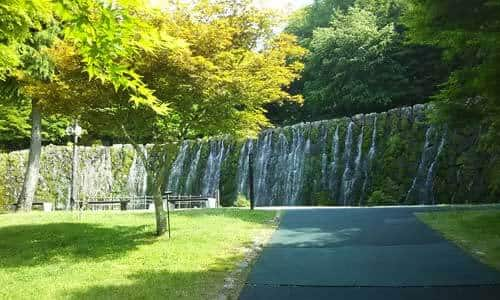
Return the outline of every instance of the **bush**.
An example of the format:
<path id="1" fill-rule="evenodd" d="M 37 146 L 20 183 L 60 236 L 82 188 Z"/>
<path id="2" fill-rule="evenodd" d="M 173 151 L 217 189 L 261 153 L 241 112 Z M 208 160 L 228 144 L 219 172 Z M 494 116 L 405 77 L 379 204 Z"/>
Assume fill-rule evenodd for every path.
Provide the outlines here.
<path id="1" fill-rule="evenodd" d="M 250 207 L 250 202 L 245 196 L 240 194 L 241 195 L 238 195 L 237 199 L 234 204 L 234 206 L 239 207 Z"/>
<path id="2" fill-rule="evenodd" d="M 5 196 L 6 192 L 4 187 L 0 185 L 0 213 L 9 209 L 8 204 L 9 206 L 9 202 L 7 197 Z"/>
<path id="3" fill-rule="evenodd" d="M 319 192 L 315 193 L 315 199 L 316 205 L 323 206 L 331 206 L 335 205 L 335 201 L 334 201 L 329 197 L 328 192 L 326 192 L 322 191 L 324 192 Z"/>
<path id="4" fill-rule="evenodd" d="M 379 190 L 375 190 L 371 195 L 368 200 L 368 204 L 369 206 L 380 205 L 392 205 L 397 203 L 397 201 L 389 195 Z"/>

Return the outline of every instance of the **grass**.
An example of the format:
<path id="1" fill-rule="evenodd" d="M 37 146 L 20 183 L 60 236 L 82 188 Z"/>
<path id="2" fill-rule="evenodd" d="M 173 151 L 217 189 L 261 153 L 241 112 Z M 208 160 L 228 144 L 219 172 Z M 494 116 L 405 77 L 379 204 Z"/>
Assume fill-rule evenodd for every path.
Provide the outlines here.
<path id="1" fill-rule="evenodd" d="M 484 263 L 494 267 L 500 271 L 500 210 L 491 209 L 493 210 L 461 211 L 441 212 L 421 213 L 417 216 L 434 229 L 440 232 L 448 239 L 454 242 Z"/>
<path id="2" fill-rule="evenodd" d="M 149 213 L 113 212 L 89 213 L 48 213 L 6 214 L 0 216 L 0 299 L 199 299 L 215 299 L 226 276 L 243 257 L 243 247 L 251 243 L 254 235 L 259 232 L 272 230 L 273 212 L 232 209 L 175 212 L 172 216 L 172 238 L 154 236 L 154 216 Z"/>

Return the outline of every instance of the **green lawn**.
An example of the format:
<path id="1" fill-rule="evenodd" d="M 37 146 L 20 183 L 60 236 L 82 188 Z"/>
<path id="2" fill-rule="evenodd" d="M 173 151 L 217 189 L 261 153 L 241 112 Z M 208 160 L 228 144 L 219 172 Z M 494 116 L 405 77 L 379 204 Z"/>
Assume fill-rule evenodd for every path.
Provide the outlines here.
<path id="1" fill-rule="evenodd" d="M 172 216 L 172 240 L 165 237 L 158 238 L 154 236 L 154 216 L 149 213 L 112 212 L 88 213 L 40 213 L 0 215 L 0 299 L 97 299 L 126 299 L 130 298 L 173 299 L 213 299 L 223 284 L 224 278 L 243 257 L 243 245 L 249 245 L 257 232 L 272 231 L 273 212 L 226 209 L 176 212 Z"/>
<path id="2" fill-rule="evenodd" d="M 433 228 L 439 231 L 448 239 L 453 241 L 461 247 L 472 254 L 477 257 L 483 262 L 500 270 L 500 210 L 479 210 L 475 211 L 462 211 L 440 212 L 424 213 L 418 214 L 418 217 Z"/>

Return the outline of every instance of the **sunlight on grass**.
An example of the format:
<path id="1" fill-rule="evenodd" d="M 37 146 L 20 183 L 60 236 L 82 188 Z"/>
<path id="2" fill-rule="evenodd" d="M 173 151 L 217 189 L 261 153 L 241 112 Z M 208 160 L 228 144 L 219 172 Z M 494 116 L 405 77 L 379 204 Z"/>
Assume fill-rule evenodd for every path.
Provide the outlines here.
<path id="1" fill-rule="evenodd" d="M 154 218 L 152 214 L 111 212 L 91 213 L 49 213 L 9 214 L 0 216 L 0 299 L 52 299 L 56 298 L 89 299 L 156 298 L 171 299 L 201 299 L 214 298 L 222 285 L 225 276 L 242 257 L 242 246 L 250 244 L 257 231 L 272 230 L 271 220 L 275 213 L 271 212 L 230 209 L 176 212 L 172 217 L 172 240 L 165 237 L 158 238 L 154 236 Z"/>
<path id="2" fill-rule="evenodd" d="M 476 211 L 461 211 L 443 212 L 421 213 L 416 215 L 434 229 L 440 231 L 447 239 L 451 240 L 483 262 L 500 270 L 500 210 L 480 210 Z"/>

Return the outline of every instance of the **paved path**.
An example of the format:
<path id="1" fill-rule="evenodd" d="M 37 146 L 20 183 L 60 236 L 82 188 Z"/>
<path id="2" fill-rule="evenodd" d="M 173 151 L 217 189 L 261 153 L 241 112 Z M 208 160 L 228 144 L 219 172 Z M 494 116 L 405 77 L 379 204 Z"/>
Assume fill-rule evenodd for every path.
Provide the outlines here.
<path id="1" fill-rule="evenodd" d="M 500 299 L 500 273 L 480 263 L 422 223 L 414 216 L 414 212 L 436 208 L 400 207 L 396 208 L 299 209 L 289 210 L 284 213 L 280 226 L 254 266 L 240 299 L 385 299 L 422 299 L 427 300 L 460 299 Z"/>

